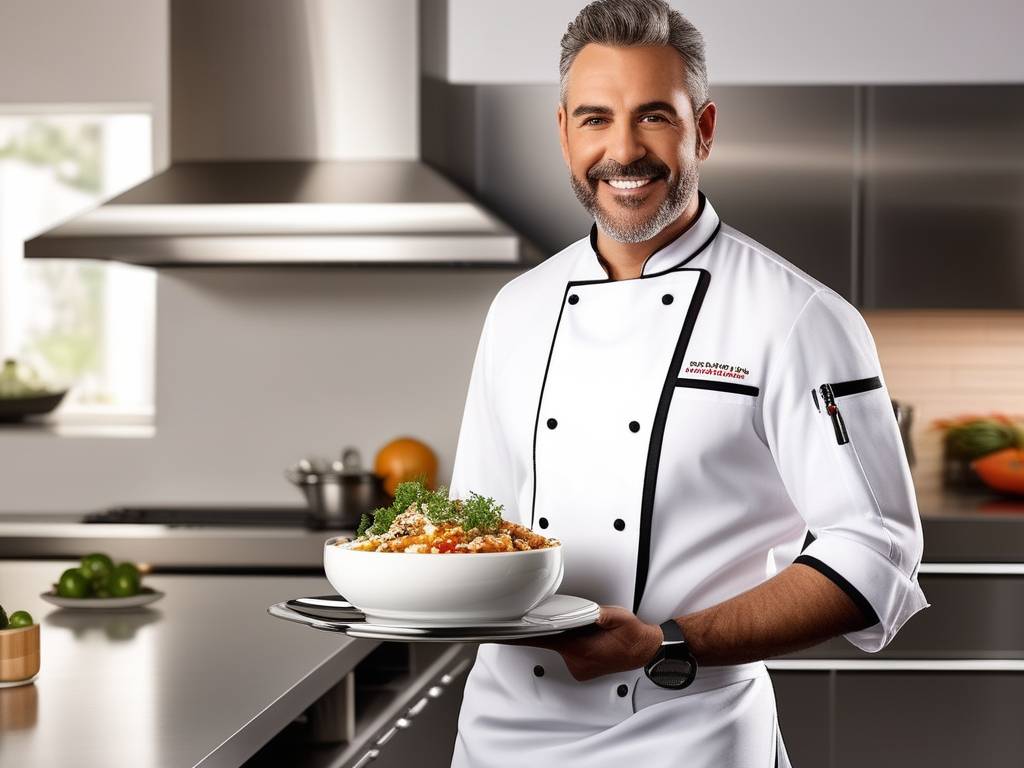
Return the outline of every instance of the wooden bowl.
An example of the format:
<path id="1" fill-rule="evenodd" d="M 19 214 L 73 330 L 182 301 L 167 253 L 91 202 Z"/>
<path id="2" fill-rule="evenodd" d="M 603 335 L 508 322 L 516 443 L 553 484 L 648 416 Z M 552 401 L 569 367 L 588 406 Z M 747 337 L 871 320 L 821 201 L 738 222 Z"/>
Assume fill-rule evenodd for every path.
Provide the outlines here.
<path id="1" fill-rule="evenodd" d="M 40 670 L 40 629 L 38 623 L 27 627 L 0 630 L 0 682 L 12 682 L 32 678 Z"/>

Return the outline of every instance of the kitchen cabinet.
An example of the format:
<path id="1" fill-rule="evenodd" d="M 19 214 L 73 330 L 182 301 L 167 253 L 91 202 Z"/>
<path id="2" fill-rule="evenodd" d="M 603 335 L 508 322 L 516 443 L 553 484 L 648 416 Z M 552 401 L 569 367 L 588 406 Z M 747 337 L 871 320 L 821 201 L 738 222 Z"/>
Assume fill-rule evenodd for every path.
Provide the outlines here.
<path id="1" fill-rule="evenodd" d="M 792 83 L 1024 81 L 1024 59 L 1016 54 L 1022 18 L 1018 2 L 986 2 L 984 12 L 966 13 L 955 3 L 888 3 L 883 0 L 863 0 L 859 3 L 819 3 L 812 6 L 793 0 L 770 3 L 725 3 L 712 0 L 671 0 L 670 5 L 696 24 L 706 40 L 709 75 L 714 83 Z M 424 0 L 422 48 L 425 72 L 458 83 L 547 83 L 557 78 L 557 43 L 584 3 L 576 2 L 534 2 L 524 5 L 494 0 Z"/>
<path id="2" fill-rule="evenodd" d="M 1019 193 L 1024 174 L 1024 85 L 864 86 L 742 86 L 717 88 L 713 94 L 720 111 L 714 149 L 702 172 L 701 184 L 725 222 L 777 252 L 863 309 L 1024 308 L 1024 200 Z"/>
<path id="3" fill-rule="evenodd" d="M 347 708 L 332 702 L 324 706 L 316 705 L 276 736 L 244 764 L 243 768 L 275 768 L 283 764 L 297 768 L 385 768 L 415 765 L 421 768 L 448 768 L 453 754 L 464 685 L 475 654 L 475 645 L 432 643 L 389 643 L 383 643 L 354 668 L 354 735 L 349 739 L 337 740 L 339 714 Z M 317 736 L 326 731 L 329 741 Z"/>
<path id="4" fill-rule="evenodd" d="M 1020 768 L 1024 754 L 1024 730 L 1020 724 L 1020 703 L 1024 696 L 1024 673 L 914 672 L 863 672 L 855 674 L 838 674 L 836 683 L 834 768 L 862 768 L 865 764 L 880 768 L 915 765 L 933 768 L 951 768 L 969 765 L 983 765 L 987 768 Z"/>
<path id="5" fill-rule="evenodd" d="M 772 670 L 770 674 L 776 697 L 779 724 L 788 755 L 793 766 L 803 767 L 831 768 L 829 763 L 832 735 L 832 709 L 831 676 L 827 671 L 798 671 L 792 672 Z"/>
<path id="6" fill-rule="evenodd" d="M 855 95 L 853 86 L 765 86 L 719 88 L 713 94 L 719 113 L 711 159 L 701 168 L 701 189 L 707 193 L 723 221 L 764 245 L 854 302 L 856 289 L 851 216 L 854 207 Z"/>
<path id="7" fill-rule="evenodd" d="M 1024 697 L 1024 651 L 1021 647 L 1024 625 L 1019 607 L 1024 596 L 1024 567 L 1017 563 L 926 563 L 921 566 L 920 582 L 931 606 L 910 619 L 885 650 L 867 655 L 841 637 L 814 647 L 767 662 L 775 689 L 782 732 L 793 764 L 838 768 L 904 768 L 908 766 L 951 767 L 980 763 L 989 768 L 1019 767 L 1024 749 L 1024 730 L 1019 727 L 1019 703 Z"/>
<path id="8" fill-rule="evenodd" d="M 863 306 L 869 308 L 1024 308 L 1024 200 L 1020 193 L 1024 173 L 1024 85 L 891 86 L 866 88 L 865 117 L 866 171 L 863 184 Z"/>
<path id="9" fill-rule="evenodd" d="M 782 671 L 773 669 L 771 675 L 776 694 L 780 725 L 792 765 L 825 768 L 905 768 L 910 765 L 949 768 L 978 764 L 991 768 L 1019 768 L 1024 750 L 1024 729 L 1020 728 L 1019 703 L 1024 695 L 1024 672 L 928 671 Z"/>

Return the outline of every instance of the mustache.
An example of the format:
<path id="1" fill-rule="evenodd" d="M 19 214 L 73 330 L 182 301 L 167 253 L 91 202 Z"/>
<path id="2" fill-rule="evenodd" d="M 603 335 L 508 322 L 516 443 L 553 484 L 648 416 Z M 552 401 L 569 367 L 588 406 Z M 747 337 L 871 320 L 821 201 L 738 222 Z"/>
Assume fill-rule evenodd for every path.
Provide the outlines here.
<path id="1" fill-rule="evenodd" d="M 616 178 L 631 179 L 669 176 L 669 171 L 665 165 L 641 161 L 627 166 L 603 164 L 595 166 L 588 171 L 587 178 L 595 181 Z"/>

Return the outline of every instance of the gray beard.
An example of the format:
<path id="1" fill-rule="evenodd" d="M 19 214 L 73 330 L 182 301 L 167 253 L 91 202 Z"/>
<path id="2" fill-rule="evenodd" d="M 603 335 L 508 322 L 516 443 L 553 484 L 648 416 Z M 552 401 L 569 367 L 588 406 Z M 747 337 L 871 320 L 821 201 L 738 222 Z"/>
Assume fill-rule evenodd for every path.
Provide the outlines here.
<path id="1" fill-rule="evenodd" d="M 697 188 L 699 179 L 698 167 L 695 163 L 684 168 L 675 181 L 669 176 L 667 195 L 655 212 L 647 218 L 613 217 L 602 207 L 597 198 L 597 186 L 601 180 L 580 180 L 570 170 L 570 183 L 579 202 L 595 220 L 600 230 L 616 241 L 627 243 L 641 243 L 653 238 L 682 214 Z M 622 209 L 636 208 L 639 202 L 624 196 L 617 198 L 617 206 Z"/>

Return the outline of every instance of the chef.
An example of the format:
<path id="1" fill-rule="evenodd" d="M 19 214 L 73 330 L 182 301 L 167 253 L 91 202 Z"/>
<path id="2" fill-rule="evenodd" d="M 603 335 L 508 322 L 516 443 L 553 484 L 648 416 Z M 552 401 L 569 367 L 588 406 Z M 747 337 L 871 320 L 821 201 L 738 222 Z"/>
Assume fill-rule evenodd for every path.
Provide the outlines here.
<path id="1" fill-rule="evenodd" d="M 559 591 L 602 604 L 596 626 L 522 644 L 482 644 L 465 688 L 453 766 L 479 768 L 518 766 L 573 768 L 628 765 L 721 768 L 789 766 L 764 659 L 842 635 L 866 653 L 883 649 L 909 617 L 928 605 L 917 579 L 923 536 L 908 465 L 871 334 L 858 311 L 836 292 L 721 220 L 710 199 L 698 189 L 698 169 L 711 150 L 717 109 L 709 99 L 701 33 L 661 0 L 598 0 L 582 10 L 562 38 L 559 134 L 572 188 L 595 222 L 589 234 L 502 287 L 486 315 L 471 375 L 450 488 L 454 497 L 479 492 L 504 504 L 504 515 L 562 542 L 566 574 Z"/>

